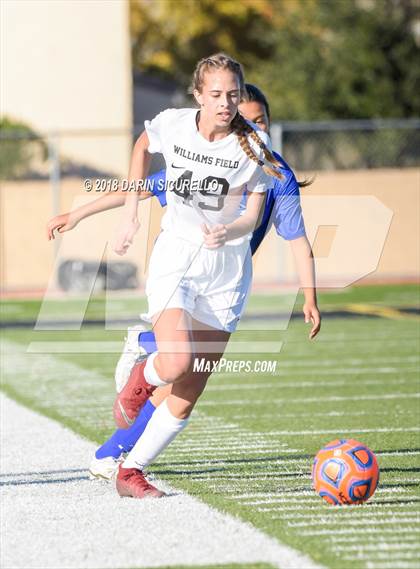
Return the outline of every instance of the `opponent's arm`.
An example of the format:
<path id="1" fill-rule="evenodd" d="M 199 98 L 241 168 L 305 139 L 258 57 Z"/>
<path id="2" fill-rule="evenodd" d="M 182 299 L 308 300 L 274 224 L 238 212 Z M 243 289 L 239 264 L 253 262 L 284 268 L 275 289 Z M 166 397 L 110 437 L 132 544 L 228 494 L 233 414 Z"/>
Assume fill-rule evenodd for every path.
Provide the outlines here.
<path id="1" fill-rule="evenodd" d="M 139 192 L 139 188 L 134 191 L 130 191 L 126 196 L 122 219 L 118 230 L 114 249 L 117 254 L 124 255 L 131 244 L 135 234 L 139 228 L 139 224 L 137 215 Z M 145 130 L 137 140 L 133 149 L 128 178 L 129 186 L 132 181 L 136 182 L 145 179 L 148 173 L 152 159 L 152 155 L 148 152 L 149 144 L 149 139 Z"/>
<path id="2" fill-rule="evenodd" d="M 204 237 L 204 243 L 207 249 L 215 249 L 223 246 L 226 242 L 246 235 L 254 231 L 258 221 L 261 209 L 264 203 L 265 193 L 253 192 L 247 192 L 247 202 L 245 212 L 232 223 L 225 225 L 218 224 L 210 228 L 206 225 L 202 226 Z"/>
<path id="3" fill-rule="evenodd" d="M 303 290 L 305 300 L 303 308 L 306 323 L 312 322 L 312 328 L 309 334 L 309 338 L 312 339 L 318 334 L 321 326 L 321 316 L 317 305 L 317 301 L 315 279 L 315 269 L 312 251 L 310 245 L 306 236 L 302 236 L 289 241 L 295 261 L 302 290 Z"/>

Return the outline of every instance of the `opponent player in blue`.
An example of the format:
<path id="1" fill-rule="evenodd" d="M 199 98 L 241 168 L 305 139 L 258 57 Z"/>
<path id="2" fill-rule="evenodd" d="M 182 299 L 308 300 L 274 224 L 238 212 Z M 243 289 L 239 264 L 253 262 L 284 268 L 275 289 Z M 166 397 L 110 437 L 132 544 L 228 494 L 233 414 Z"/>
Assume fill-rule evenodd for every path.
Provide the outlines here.
<path id="1" fill-rule="evenodd" d="M 283 164 L 282 171 L 284 179 L 280 180 L 273 178 L 273 186 L 266 193 L 264 208 L 260 224 L 253 234 L 251 242 L 251 252 L 255 253 L 273 223 L 278 234 L 290 242 L 305 296 L 305 303 L 303 309 L 305 321 L 313 324 L 308 338 L 313 339 L 320 330 L 320 315 L 317 305 L 313 271 L 313 262 L 310 246 L 307 240 L 301 208 L 299 187 L 306 186 L 307 182 L 299 183 L 291 169 L 280 155 L 274 152 L 274 156 Z M 123 454 L 130 451 L 140 437 L 157 407 L 166 397 L 171 387 L 158 388 L 142 408 L 134 423 L 127 429 L 118 429 L 97 451 L 90 467 L 92 477 L 109 479 L 113 477 L 118 467 L 118 463 Z M 153 332 L 143 331 L 141 326 L 129 329 L 123 353 L 117 365 L 115 376 L 117 391 L 121 391 L 138 364 L 157 349 Z M 106 209 L 122 205 L 124 198 L 117 194 L 109 194 L 68 214 L 55 217 L 48 223 L 48 238 L 54 238 L 54 230 L 61 232 L 70 230 L 83 218 Z M 269 105 L 263 93 L 255 86 L 246 83 L 246 97 L 239 107 L 241 114 L 248 120 L 255 123 L 262 130 L 269 132 L 270 116 Z M 151 183 L 147 187 L 164 208 L 166 204 L 165 185 L 165 170 L 148 177 Z M 142 198 L 150 196 L 144 191 Z"/>

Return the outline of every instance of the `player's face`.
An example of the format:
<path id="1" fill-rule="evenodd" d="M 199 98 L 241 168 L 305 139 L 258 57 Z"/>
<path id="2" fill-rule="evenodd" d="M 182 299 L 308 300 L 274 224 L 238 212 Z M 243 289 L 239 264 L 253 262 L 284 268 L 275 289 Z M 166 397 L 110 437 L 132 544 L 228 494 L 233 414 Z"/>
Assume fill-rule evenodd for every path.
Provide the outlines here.
<path id="1" fill-rule="evenodd" d="M 237 76 L 229 70 L 218 70 L 205 73 L 203 86 L 201 93 L 195 90 L 194 94 L 201 107 L 201 119 L 220 130 L 228 129 L 237 111 L 240 100 L 240 84 Z"/>
<path id="2" fill-rule="evenodd" d="M 254 101 L 250 102 L 242 102 L 239 106 L 239 111 L 244 118 L 254 123 L 263 131 L 269 133 L 269 121 L 265 106 L 261 103 Z"/>

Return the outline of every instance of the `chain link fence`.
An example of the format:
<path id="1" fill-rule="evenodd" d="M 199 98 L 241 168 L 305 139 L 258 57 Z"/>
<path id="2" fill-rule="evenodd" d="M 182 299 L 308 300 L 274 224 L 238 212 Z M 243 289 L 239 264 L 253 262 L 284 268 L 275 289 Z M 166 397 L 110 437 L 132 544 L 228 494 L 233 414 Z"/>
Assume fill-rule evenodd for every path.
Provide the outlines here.
<path id="1" fill-rule="evenodd" d="M 271 130 L 273 148 L 281 153 L 291 166 L 300 170 L 312 171 L 327 170 L 420 167 L 420 119 L 405 119 L 403 120 L 360 120 L 309 122 L 293 122 L 273 123 Z M 60 152 L 61 141 L 71 138 L 83 138 L 86 144 L 89 138 L 109 139 L 130 133 L 113 130 L 97 131 L 60 132 L 43 135 L 14 129 L 2 128 L 0 132 L 0 179 L 6 180 L 27 179 L 46 179 L 57 180 L 62 177 L 72 176 L 86 177 L 93 176 L 112 177 L 115 173 L 73 159 Z M 131 134 L 134 139 L 142 129 L 136 127 Z"/>
<path id="2" fill-rule="evenodd" d="M 311 171 L 328 170 L 416 167 L 420 165 L 420 119 L 406 119 L 402 120 L 357 120 L 310 122 L 286 122 L 273 124 L 271 134 L 274 149 L 278 149 L 289 163 L 300 170 L 307 170 Z"/>
<path id="3" fill-rule="evenodd" d="M 8 261 L 0 279 L 0 288 L 11 290 L 24 285 L 33 288 L 44 287 L 49 277 L 51 262 L 61 261 L 57 281 L 63 290 L 76 291 L 90 286 L 94 278 L 103 287 L 120 289 L 122 277 L 126 287 L 129 278 L 135 287 L 135 266 L 102 263 L 99 267 L 99 277 L 89 263 L 97 257 L 103 235 L 82 225 L 89 233 L 75 232 L 71 239 L 65 242 L 56 238 L 51 244 L 45 238 L 45 224 L 48 219 L 73 208 L 76 201 L 99 198 L 108 188 L 108 182 L 119 181 L 127 175 L 127 165 L 131 148 L 141 129 L 125 130 L 73 130 L 41 134 L 28 129 L 1 127 L 0 133 L 0 205 L 3 212 L 3 221 L 0 233 L 0 256 Z M 347 181 L 347 186 L 354 170 L 362 171 L 366 177 L 381 175 L 380 168 L 394 168 L 393 179 L 405 178 L 413 203 L 418 189 L 417 169 L 420 165 L 420 120 L 399 120 L 395 121 L 351 121 L 307 123 L 273 123 L 271 133 L 273 148 L 281 153 L 291 166 L 307 174 L 335 171 L 343 184 L 343 176 Z M 406 207 L 407 200 L 402 200 L 398 192 L 391 192 L 388 197 L 395 212 L 396 232 L 402 237 L 394 238 L 395 248 L 407 248 L 404 233 L 407 227 L 415 227 L 415 206 Z M 400 255 L 389 255 L 391 261 L 381 270 L 388 275 L 392 272 L 405 275 L 414 273 L 416 263 L 413 253 L 404 266 L 393 266 Z M 154 155 L 153 170 L 164 167 L 161 155 Z M 85 183 L 98 181 L 105 182 L 91 191 Z M 323 181 L 334 185 L 333 176 L 328 175 Z M 25 239 L 22 238 L 22 223 L 25 228 Z M 105 236 L 107 229 L 105 221 L 102 227 Z M 380 187 L 373 190 L 379 196 Z M 263 279 L 275 278 L 271 274 Z"/>

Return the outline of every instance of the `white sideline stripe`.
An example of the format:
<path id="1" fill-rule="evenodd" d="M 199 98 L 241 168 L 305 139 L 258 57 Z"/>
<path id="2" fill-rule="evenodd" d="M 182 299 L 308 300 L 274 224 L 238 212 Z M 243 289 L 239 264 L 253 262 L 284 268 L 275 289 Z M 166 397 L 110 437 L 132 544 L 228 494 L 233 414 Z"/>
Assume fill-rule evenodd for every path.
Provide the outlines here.
<path id="1" fill-rule="evenodd" d="M 362 365 L 366 363 L 366 359 L 358 358 L 341 358 L 333 359 L 324 359 L 321 361 L 317 361 L 317 367 L 328 367 L 337 365 L 341 366 L 345 365 L 349 366 Z M 415 355 L 411 356 L 403 357 L 383 357 L 379 358 L 371 357 L 369 359 L 369 364 L 377 363 L 383 365 L 387 362 L 394 363 L 411 363 L 420 361 L 420 357 Z M 290 359 L 282 361 L 282 357 L 280 354 L 280 368 L 287 367 L 313 367 L 314 363 L 310 361 L 306 362 L 301 360 L 294 360 Z"/>
<path id="2" fill-rule="evenodd" d="M 266 497 L 266 496 L 271 498 L 278 497 L 286 502 L 290 501 L 290 499 L 297 499 L 302 503 L 302 500 L 298 499 L 302 498 L 306 499 L 312 499 L 312 501 L 319 501 L 319 498 L 315 492 L 309 487 L 307 488 L 309 489 L 280 492 L 277 494 L 267 494 L 260 492 L 236 494 L 236 498 L 241 499 L 257 498 Z M 408 492 L 406 488 L 384 488 L 378 487 L 375 493 L 375 496 L 382 494 L 404 494 Z M 252 505 L 253 501 L 248 503 Z"/>
<path id="3" fill-rule="evenodd" d="M 366 569 L 419 569 L 419 565 L 418 561 L 402 561 L 399 563 L 396 561 L 392 561 L 389 563 L 385 563 L 382 561 L 379 562 L 379 564 L 372 561 L 367 561 L 366 565 Z"/>
<path id="4" fill-rule="evenodd" d="M 238 449 L 248 450 L 249 449 L 266 447 L 267 448 L 275 448 L 282 447 L 283 452 L 289 450 L 281 444 L 277 446 L 276 441 L 266 441 L 262 438 L 253 441 L 249 446 L 245 444 L 234 445 L 234 443 L 230 437 L 216 440 L 212 437 L 206 445 L 206 439 L 199 439 L 200 443 L 196 442 L 192 442 L 189 445 L 187 441 L 180 442 L 177 446 L 177 450 L 184 449 L 191 450 L 202 449 L 220 449 L 220 444 L 223 444 L 223 450 Z"/>
<path id="5" fill-rule="evenodd" d="M 416 427 L 404 428 L 384 428 L 364 429 L 360 429 L 352 427 L 343 428 L 332 430 L 322 430 L 314 431 L 316 430 L 294 431 L 272 431 L 272 434 L 289 436 L 294 435 L 320 435 L 327 434 L 352 433 L 377 433 L 400 432 L 420 432 L 420 428 Z"/>
<path id="6" fill-rule="evenodd" d="M 384 551 L 380 552 L 379 551 L 375 553 L 373 552 L 367 552 L 365 553 L 361 552 L 357 555 L 357 559 L 360 559 L 366 562 L 369 562 L 378 568 L 382 567 L 381 562 L 384 560 L 389 561 L 393 560 L 396 564 L 393 569 L 400 567 L 399 563 L 405 561 L 413 561 L 418 558 L 417 554 L 413 551 L 405 552 L 390 551 L 388 552 Z M 343 559 L 349 561 L 353 561 L 355 556 L 350 556 L 342 555 Z"/>
<path id="7" fill-rule="evenodd" d="M 121 343 L 110 341 L 56 341 L 35 341 L 30 343 L 27 352 L 33 354 L 99 354 L 121 354 Z M 257 341 L 230 342 L 225 349 L 225 354 L 264 354 L 277 356 L 281 351 L 283 344 L 280 340 L 276 342 L 262 341 L 257 342 Z M 57 330 L 62 330 L 62 327 L 58 327 Z"/>
<path id="8" fill-rule="evenodd" d="M 297 509 L 299 504 L 305 504 L 301 509 L 310 508 L 306 500 L 304 501 L 298 498 L 289 499 L 285 497 L 275 496 L 265 498 L 250 500 L 248 499 L 242 503 L 249 506 L 267 506 L 276 505 L 276 507 L 281 508 L 284 503 L 287 507 L 293 504 L 297 504 L 293 506 Z M 369 501 L 369 508 L 363 511 L 369 511 L 375 507 L 386 507 L 391 508 L 391 504 L 388 504 L 389 500 L 386 500 L 386 504 L 382 503 L 379 501 Z M 396 500 L 392 507 L 401 507 L 409 505 L 419 507 L 419 500 L 414 500 L 414 501 L 401 504 Z M 313 493 L 314 500 L 312 501 L 314 505 L 325 508 L 325 504 L 316 493 Z M 357 509 L 361 510 L 361 508 L 354 509 L 354 507 L 350 507 L 342 506 L 339 511 L 342 516 L 348 509 L 351 511 L 351 515 L 356 515 Z M 380 488 L 376 491 L 379 492 Z"/>
<path id="9" fill-rule="evenodd" d="M 217 511 L 189 495 L 158 484 L 175 495 L 162 500 L 120 500 L 113 485 L 75 479 L 75 471 L 88 464 L 97 447 L 54 421 L 30 411 L 0 394 L 0 404 L 2 408 L 1 459 L 2 473 L 7 476 L 1 489 L 1 531 L 2 535 L 1 566 L 9 568 L 93 568 L 156 567 L 166 565 L 267 562 L 283 569 L 302 567 L 316 569 L 321 567 L 306 556 L 268 536 L 246 523 Z M 2 358 L 2 367 L 9 364 L 8 373 L 14 372 L 13 361 L 9 358 Z M 11 484 L 23 482 L 21 473 L 26 473 L 27 484 Z M 56 361 L 57 369 L 64 366 L 66 362 Z M 39 370 L 26 369 L 26 373 L 38 373 Z M 142 533 L 148 536 L 146 542 L 142 540 Z M 60 474 L 48 472 L 63 470 Z M 84 471 L 77 474 L 82 476 L 88 473 Z M 68 481 L 58 481 L 67 477 Z"/>
<path id="10" fill-rule="evenodd" d="M 405 562 L 406 560 L 415 562 L 413 561 L 419 558 L 414 552 L 395 552 L 393 551 L 387 552 L 377 552 L 376 554 L 371 552 L 364 553 L 360 553 L 356 558 L 361 559 L 366 562 L 370 562 L 379 569 L 382 567 L 382 564 L 377 564 L 384 560 L 388 561 L 393 559 L 395 564 L 393 569 L 400 567 L 400 562 Z M 355 557 L 345 556 L 344 554 L 343 559 L 349 561 L 353 561 Z"/>
<path id="11" fill-rule="evenodd" d="M 402 569 L 403 566 L 402 563 L 416 563 L 416 565 L 412 565 L 411 567 L 419 568 L 418 559 L 418 555 L 413 552 L 391 552 L 377 552 L 376 554 L 372 553 L 362 554 L 364 553 L 359 554 L 357 558 L 366 562 L 367 566 L 371 568 L 382 569 L 383 567 L 383 561 L 394 563 L 392 569 Z M 343 556 L 343 559 L 349 561 L 353 561 L 355 557 Z"/>
<path id="12" fill-rule="evenodd" d="M 375 551 L 379 550 L 383 551 L 394 550 L 398 550 L 402 548 L 399 542 L 393 543 L 382 543 L 378 543 L 365 545 L 361 544 L 358 545 L 345 547 L 341 546 L 335 546 L 333 550 L 339 552 L 360 551 Z M 404 549 L 413 550 L 420 549 L 420 543 L 408 544 L 404 544 Z"/>
<path id="13" fill-rule="evenodd" d="M 313 510 L 321 508 L 325 508 L 325 503 L 314 492 L 314 498 L 316 497 L 318 501 L 313 500 L 314 506 L 309 506 L 306 499 L 304 502 L 302 499 L 294 497 L 290 498 L 283 497 L 279 495 L 267 495 L 262 498 L 260 494 L 260 499 L 250 500 L 248 499 L 242 504 L 252 506 L 261 506 L 274 504 L 279 505 L 275 507 L 283 509 L 282 503 L 286 505 L 286 510 L 290 506 L 296 509 L 311 509 Z M 401 503 L 396 499 L 392 505 L 392 507 L 396 507 L 419 506 L 420 500 L 416 497 L 409 502 L 407 501 Z M 390 508 L 389 499 L 384 502 L 378 500 L 369 502 L 369 511 L 373 508 Z M 341 512 L 346 511 L 346 505 L 340 508 Z M 352 513 L 356 510 L 352 507 L 350 509 Z M 305 504 L 301 508 L 299 504 Z"/>
<path id="14" fill-rule="evenodd" d="M 236 433 L 241 432 L 246 433 L 250 432 L 246 429 L 240 429 L 237 425 L 229 424 L 222 425 L 218 423 L 217 417 L 212 417 L 212 425 L 208 427 L 208 417 L 205 415 L 201 415 L 199 414 L 195 416 L 194 427 L 194 433 L 199 433 L 203 432 L 207 434 L 214 433 L 220 433 L 225 436 L 229 436 L 232 431 Z M 207 428 L 206 425 L 206 419 L 207 421 Z M 204 425 L 201 427 L 200 425 Z"/>
<path id="15" fill-rule="evenodd" d="M 174 446 L 168 448 L 169 454 L 177 454 L 184 451 L 189 452 L 192 450 L 214 450 L 220 453 L 229 452 L 232 450 L 243 451 L 266 448 L 267 449 L 273 448 L 280 453 L 299 453 L 304 451 L 302 449 L 289 447 L 287 443 L 283 441 L 276 440 L 277 435 L 272 435 L 270 432 L 266 438 L 264 433 L 254 433 L 251 436 L 250 431 L 230 431 L 228 436 L 212 436 L 207 433 L 203 436 L 198 436 L 194 429 L 194 422 L 191 426 L 189 440 L 179 439 Z M 249 439 L 249 443 L 240 443 L 236 441 L 243 438 Z M 194 421 L 197 416 L 197 410 L 194 415 Z M 212 418 L 208 418 L 210 423 Z M 269 439 L 274 438 L 274 440 Z"/>
<path id="16" fill-rule="evenodd" d="M 401 544 L 401 538 L 397 536 L 390 536 L 383 538 L 380 536 L 371 535 L 367 537 L 368 541 L 368 544 L 389 544 L 394 543 Z M 355 543 L 360 545 L 360 535 L 356 535 L 352 537 L 346 536 L 331 536 L 326 538 L 335 543 Z M 418 538 L 416 535 L 406 534 L 404 538 L 404 543 L 409 542 L 414 542 L 418 545 Z"/>
<path id="17" fill-rule="evenodd" d="M 292 403 L 332 402 L 349 401 L 357 401 L 361 402 L 368 400 L 382 400 L 405 399 L 412 399 L 420 397 L 420 393 L 416 392 L 414 393 L 394 393 L 378 395 L 363 395 L 362 400 L 360 396 L 331 396 L 327 397 L 295 398 L 286 398 L 282 399 L 278 398 L 270 398 L 266 400 L 258 399 L 253 399 L 252 401 L 245 399 L 239 399 L 227 401 L 204 401 L 200 402 L 200 406 L 224 406 L 229 405 L 233 406 L 240 405 L 263 405 L 270 406 L 273 404 L 284 404 L 288 405 Z"/>
<path id="18" fill-rule="evenodd" d="M 345 510 L 335 510 L 332 512 L 315 513 L 313 512 L 293 514 L 285 514 L 281 513 L 275 518 L 286 520 L 306 520 L 328 524 L 329 523 L 335 523 L 349 519 L 354 520 L 360 519 L 360 521 L 371 518 L 375 520 L 380 520 L 382 516 L 388 518 L 390 517 L 407 519 L 407 512 L 394 512 L 391 510 L 387 510 L 380 513 L 377 511 L 363 511 L 360 507 L 350 511 L 350 508 Z M 415 512 L 409 512 L 414 518 Z M 420 519 L 417 514 L 416 520 L 420 521 Z"/>
<path id="19" fill-rule="evenodd" d="M 248 432 L 232 431 L 228 436 L 224 435 L 214 435 L 209 437 L 208 434 L 198 436 L 194 431 L 194 425 L 191 425 L 191 429 L 190 433 L 191 443 L 196 445 L 200 444 L 202 445 L 207 443 L 217 447 L 218 444 L 225 444 L 229 443 L 232 447 L 232 435 L 239 437 L 243 434 L 248 437 Z M 259 433 L 253 437 L 249 436 L 250 446 L 255 445 L 262 445 L 262 444 L 270 446 L 275 442 L 277 442 L 276 447 L 287 451 L 287 444 L 283 442 L 266 440 L 274 436 L 270 433 L 267 433 L 267 439 Z M 239 448 L 245 448 L 246 444 L 241 444 Z"/>
<path id="20" fill-rule="evenodd" d="M 200 470 L 205 465 L 207 469 L 212 467 L 217 468 L 226 462 L 226 458 L 220 458 L 208 460 L 204 459 L 200 461 L 193 463 L 189 461 L 187 462 L 179 462 L 175 454 L 171 455 L 165 452 L 165 457 L 167 460 L 170 455 L 172 460 L 176 461 L 176 465 L 172 465 L 178 469 L 182 468 L 187 469 L 191 469 L 192 474 L 194 473 L 193 468 L 195 467 Z M 288 466 L 294 465 L 296 468 L 303 465 L 303 461 L 293 460 L 288 459 L 287 462 Z M 277 473 L 283 476 L 288 473 L 287 469 Z M 301 471 L 301 474 L 309 475 L 309 470 L 307 469 Z M 273 461 L 272 465 L 281 465 L 282 461 Z"/>
<path id="21" fill-rule="evenodd" d="M 223 479 L 229 480 L 231 479 L 235 479 L 240 481 L 241 479 L 245 481 L 254 479 L 263 482 L 267 479 L 271 481 L 276 479 L 280 480 L 284 480 L 284 476 L 288 472 L 284 470 L 279 472 L 277 470 L 273 470 L 269 472 L 250 473 L 246 472 L 242 474 L 233 474 L 220 472 L 218 475 L 216 484 L 223 481 Z M 306 483 L 308 483 L 308 479 L 310 476 L 310 469 L 303 473 L 307 476 Z M 212 476 L 210 473 L 209 478 L 214 480 L 214 473 Z M 217 465 L 213 465 L 213 466 L 217 468 Z M 224 458 L 220 460 L 223 462 Z M 289 493 L 288 489 L 286 493 Z"/>
<path id="22" fill-rule="evenodd" d="M 172 454 L 165 453 L 165 457 L 171 456 L 175 460 L 177 456 L 184 455 L 189 456 L 190 452 L 207 451 L 219 451 L 216 456 L 221 460 L 227 460 L 231 457 L 243 457 L 248 454 L 251 455 L 256 455 L 260 454 L 265 455 L 269 449 L 258 450 L 254 450 L 250 449 L 249 454 L 245 449 L 241 451 L 223 450 L 218 449 L 217 447 L 211 448 L 204 446 L 205 447 L 195 448 L 194 447 L 190 450 L 186 449 L 181 449 L 177 452 Z M 290 451 L 279 451 L 273 447 L 272 452 L 278 454 L 282 452 L 286 454 L 296 452 L 301 452 L 296 450 L 291 449 Z M 205 456 L 206 452 L 203 452 L 202 456 Z"/>
<path id="23" fill-rule="evenodd" d="M 235 498 L 243 500 L 252 500 L 246 502 L 246 505 L 254 505 L 261 499 L 260 503 L 264 503 L 266 498 L 270 504 L 273 500 L 286 503 L 304 503 L 303 499 L 311 498 L 315 503 L 315 501 L 319 502 L 319 498 L 313 490 L 309 488 L 306 490 L 291 491 L 268 494 L 264 492 L 257 492 L 237 494 L 236 493 Z M 381 488 L 378 488 L 375 495 L 381 491 Z M 401 492 L 401 489 L 394 489 L 397 491 Z M 252 499 L 257 499 L 257 502 Z M 383 488 L 381 492 L 384 492 Z"/>
<path id="24" fill-rule="evenodd" d="M 241 383 L 225 385 L 208 385 L 205 392 L 242 391 L 264 389 L 277 389 L 317 387 L 352 387 L 352 383 L 346 380 L 330 381 L 298 381 L 286 383 L 280 379 L 275 382 L 262 382 L 250 384 L 245 382 Z M 405 378 L 400 379 L 388 378 L 381 380 L 365 380 L 362 378 L 358 378 L 358 384 L 363 386 L 372 385 L 380 386 L 381 385 L 403 385 L 413 383 L 413 380 Z M 399 370 L 399 373 L 414 373 L 418 375 L 419 371 Z M 305 374 L 292 374 L 301 377 Z M 290 375 L 288 374 L 277 374 L 279 377 L 283 375 Z M 337 371 L 330 375 L 337 375 Z M 378 370 L 378 373 L 383 373 Z M 323 373 L 321 375 L 327 375 Z"/>
<path id="25" fill-rule="evenodd" d="M 52 341 L 35 341 L 30 343 L 28 347 L 28 352 L 35 354 L 71 354 L 92 353 L 121 354 L 121 342 L 109 341 Z M 280 340 L 277 342 L 257 341 L 249 342 L 231 342 L 224 353 L 233 354 L 237 353 L 242 354 L 256 353 L 275 354 L 277 358 L 284 343 Z M 354 343 L 362 343 L 362 348 L 358 350 L 361 353 L 370 353 L 371 349 L 370 345 L 373 340 L 379 341 L 382 337 L 388 346 L 399 346 L 402 340 L 408 346 L 410 342 L 416 342 L 415 338 L 407 338 L 401 337 L 399 342 L 395 342 L 392 335 L 384 336 L 377 336 L 374 338 L 365 339 L 369 342 L 369 348 L 365 348 L 365 340 L 357 338 L 352 339 L 351 337 L 342 340 L 324 335 L 318 342 L 319 346 L 333 342 L 336 344 L 343 343 L 347 347 L 349 342 Z M 334 360 L 327 360 L 319 365 L 324 365 L 329 362 L 334 363 L 353 365 L 366 362 L 362 359 L 345 358 Z M 397 357 L 393 359 L 377 359 L 378 363 L 382 363 L 387 361 L 396 362 L 416 361 L 410 354 L 405 357 Z M 302 359 L 299 359 L 298 365 L 306 365 L 311 366 L 310 362 L 303 363 L 305 356 L 309 360 L 310 356 L 302 353 Z M 300 355 L 301 353 L 297 347 L 294 351 L 294 356 Z M 293 361 L 289 365 L 296 365 Z"/>
<path id="26" fill-rule="evenodd" d="M 297 498 L 287 500 L 276 499 L 248 501 L 243 501 L 242 505 L 257 507 L 259 511 L 264 511 L 281 512 L 289 510 L 293 511 L 298 510 L 315 512 L 325 508 L 325 503 L 316 494 L 314 499 L 310 501 L 306 499 L 302 500 Z M 404 504 L 399 504 L 395 501 L 392 505 L 387 503 L 382 505 L 380 502 L 373 503 L 369 502 L 369 510 L 373 510 L 376 515 L 388 515 L 395 508 L 419 508 L 419 501 L 415 501 L 413 502 L 404 502 Z M 352 515 L 358 515 L 352 506 Z M 341 511 L 346 508 L 343 507 L 339 509 Z"/>
<path id="27" fill-rule="evenodd" d="M 316 514 L 322 509 L 324 509 L 324 505 L 320 503 L 314 506 L 303 505 L 299 505 L 299 502 L 293 504 L 288 502 L 286 506 L 279 503 L 275 506 L 264 508 L 266 507 L 258 507 L 257 501 L 255 504 L 259 512 L 274 512 L 272 513 L 294 512 L 298 511 L 307 512 L 306 517 L 314 517 L 314 515 L 324 515 L 326 514 Z M 372 516 L 385 516 L 397 514 L 399 508 L 406 510 L 412 508 L 419 508 L 419 502 L 414 502 L 412 503 L 406 503 L 400 504 L 396 503 L 391 506 L 390 504 L 385 504 L 380 507 L 380 504 L 370 503 L 369 508 Z M 353 510 L 351 515 L 360 515 L 357 511 L 354 514 Z"/>
<path id="28" fill-rule="evenodd" d="M 403 525 L 408 525 L 419 524 L 420 520 L 419 515 L 413 516 L 408 515 L 404 520 L 398 517 L 394 519 L 380 520 L 359 520 L 347 519 L 343 520 L 333 519 L 316 520 L 305 522 L 288 522 L 287 525 L 294 528 L 300 527 L 323 526 L 333 525 L 334 526 L 344 525 L 349 526 L 366 526 L 373 525 L 371 526 L 386 525 L 394 525 L 397 523 Z M 420 531 L 420 524 L 418 528 Z"/>
<path id="29" fill-rule="evenodd" d="M 266 374 L 275 377 L 291 377 L 296 376 L 300 377 L 311 376 L 317 376 L 322 377 L 330 375 L 356 375 L 354 374 L 370 375 L 408 373 L 418 374 L 419 372 L 418 368 L 391 367 L 363 368 L 336 368 L 329 370 L 299 371 L 282 371 L 282 363 L 281 361 L 277 363 L 279 368 L 274 372 L 266 372 Z M 215 381 L 220 381 L 223 377 L 228 379 L 232 377 L 232 373 L 215 373 Z M 252 372 L 255 376 L 259 373 L 263 374 L 265 372 Z M 325 382 L 326 385 L 332 385 L 332 382 Z M 238 385 L 246 385 L 246 381 Z M 259 386 L 264 385 L 261 383 L 254 385 Z M 313 382 L 319 386 L 320 382 Z M 366 383 L 362 379 L 361 382 Z M 267 384 L 270 385 L 277 385 L 275 384 Z"/>
<path id="30" fill-rule="evenodd" d="M 340 411 L 318 412 L 311 412 L 310 417 L 344 417 L 348 416 L 352 417 L 357 416 L 364 416 L 368 415 L 369 417 L 376 416 L 382 416 L 384 415 L 389 416 L 389 409 L 385 409 L 380 411 Z M 295 418 L 300 417 L 307 418 L 308 416 L 307 412 L 298 412 L 294 413 L 282 413 L 280 418 Z M 413 415 L 413 416 L 418 417 L 418 410 L 401 412 L 397 411 L 393 412 L 393 417 Z M 264 412 L 264 417 L 278 417 L 278 411 L 274 410 L 271 412 L 266 409 Z M 231 420 L 240 419 L 244 415 L 230 415 Z"/>
<path id="31" fill-rule="evenodd" d="M 412 477 L 391 477 L 389 481 L 394 484 L 402 483 L 403 484 L 409 482 L 420 484 L 420 478 Z"/>
<path id="32" fill-rule="evenodd" d="M 218 444 L 193 444 L 189 447 L 184 444 L 176 447 L 177 452 L 173 454 L 176 454 L 181 451 L 194 451 L 207 450 L 227 452 L 231 450 L 235 450 L 236 447 L 229 442 L 229 444 L 225 443 L 222 441 L 219 443 L 224 446 L 222 450 Z M 267 450 L 272 449 L 277 449 L 275 442 L 267 442 L 269 443 L 254 444 L 250 445 L 249 449 L 245 446 L 239 446 L 238 450 L 243 450 L 244 452 L 256 450 L 261 449 Z M 283 452 L 287 452 L 287 450 L 282 448 Z"/>
<path id="33" fill-rule="evenodd" d="M 380 344 L 380 348 L 386 347 L 389 348 L 398 348 L 399 352 L 402 350 L 406 351 L 407 356 L 413 354 L 410 351 L 411 344 L 419 343 L 417 338 L 404 338 L 402 335 L 397 341 L 392 336 L 380 338 L 369 338 L 363 339 L 353 338 L 349 336 L 347 339 L 339 340 L 319 338 L 317 342 L 321 351 L 325 346 L 326 350 L 332 346 L 344 356 L 342 358 L 351 357 L 355 354 L 353 348 L 357 346 L 357 351 L 360 356 L 367 355 L 372 353 L 372 342 L 376 341 Z M 299 342 L 290 340 L 288 343 L 290 349 L 293 347 L 293 358 L 301 357 L 308 360 L 312 357 L 299 348 Z M 377 346 L 373 346 L 375 350 Z"/>
<path id="34" fill-rule="evenodd" d="M 360 540 L 360 529 L 351 528 L 343 529 L 332 528 L 332 529 L 301 531 L 299 535 L 306 536 L 319 536 L 323 535 L 330 536 L 334 540 L 337 536 L 342 535 L 346 535 L 351 534 L 358 535 Z M 385 534 L 389 533 L 393 535 L 396 534 L 401 534 L 406 535 L 408 528 L 411 532 L 420 533 L 420 527 L 418 528 L 413 527 L 400 529 L 396 528 L 379 528 L 373 527 L 371 528 L 363 528 L 363 534 Z"/>
<path id="35" fill-rule="evenodd" d="M 382 561 L 379 562 L 379 564 L 369 560 L 366 564 L 366 569 L 419 569 L 419 561 L 402 561 L 399 563 L 396 561 L 390 561 L 389 563 L 385 563 Z"/>
<path id="36" fill-rule="evenodd" d="M 222 448 L 217 445 L 193 445 L 189 448 L 183 446 L 175 449 L 170 453 L 164 456 L 170 455 L 175 457 L 175 455 L 194 452 L 200 455 L 201 451 L 206 452 L 214 452 L 215 454 L 214 458 L 224 455 L 233 453 L 241 455 L 248 452 L 252 454 L 257 453 L 266 453 L 272 451 L 281 454 L 292 454 L 302 452 L 298 449 L 283 449 L 285 448 L 278 449 L 274 443 L 269 445 L 253 446 L 249 449 L 242 447 L 238 449 L 231 445 L 227 445 Z"/>
<path id="37" fill-rule="evenodd" d="M 394 451 L 382 451 L 380 452 L 380 456 L 391 456 L 398 455 L 407 456 L 416 455 L 420 454 L 420 451 L 415 451 L 415 450 L 406 452 L 408 451 L 403 452 L 396 450 Z"/>
<path id="38" fill-rule="evenodd" d="M 364 344 L 374 341 L 380 341 L 390 339 L 390 341 L 395 340 L 395 335 L 393 331 L 390 331 L 383 334 L 375 333 L 375 337 L 369 336 L 357 335 L 353 335 L 345 333 L 341 334 L 339 333 L 335 334 L 331 334 L 323 333 L 323 336 L 318 339 L 318 343 L 321 344 L 331 343 L 331 341 L 347 343 L 352 342 L 360 342 Z M 404 340 L 403 344 L 406 345 L 406 342 L 412 342 L 416 341 L 416 338 L 401 335 L 398 340 Z M 296 343 L 300 343 L 297 340 Z"/>

